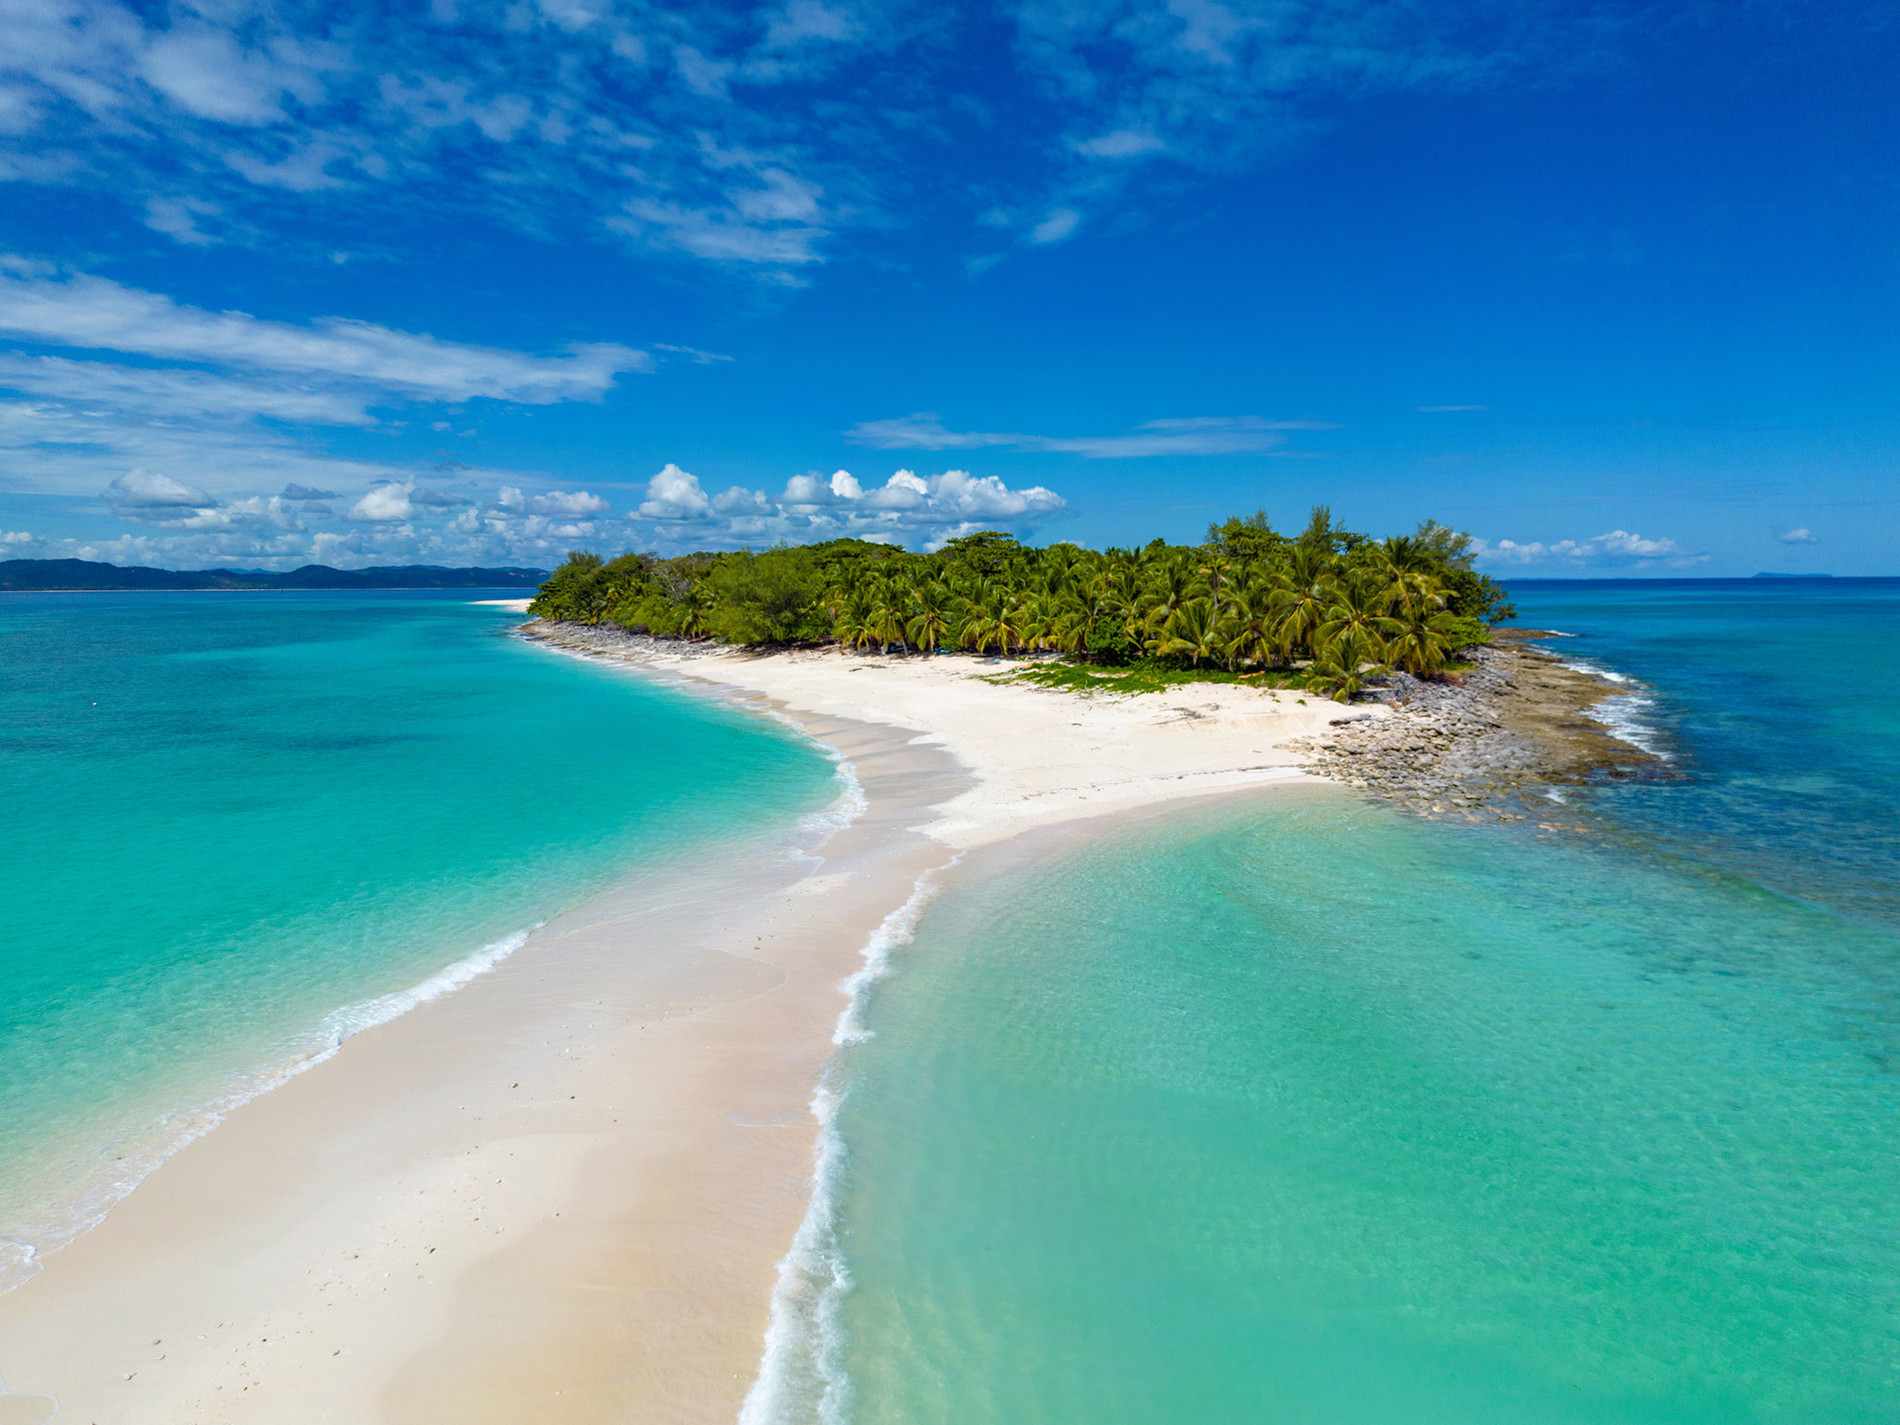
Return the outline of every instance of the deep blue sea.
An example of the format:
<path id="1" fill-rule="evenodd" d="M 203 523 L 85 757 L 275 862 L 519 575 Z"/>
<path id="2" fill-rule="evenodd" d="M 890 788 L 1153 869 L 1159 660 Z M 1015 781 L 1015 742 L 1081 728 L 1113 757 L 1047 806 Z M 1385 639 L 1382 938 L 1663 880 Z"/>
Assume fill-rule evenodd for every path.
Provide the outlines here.
<path id="1" fill-rule="evenodd" d="M 0 805 L 5 814 L 0 900 L 0 1288 L 23 1277 L 33 1253 L 62 1242 L 222 1112 L 328 1052 L 345 1036 L 453 987 L 514 949 L 530 926 L 630 870 L 655 875 L 711 840 L 796 821 L 837 794 L 831 762 L 775 725 L 508 638 L 519 616 L 455 594 L 356 593 L 0 595 Z"/>
<path id="2" fill-rule="evenodd" d="M 870 1036 L 834 1064 L 823 1197 L 751 1419 L 909 1425 L 1300 1421 L 1300 1425 L 1718 1425 L 1900 1421 L 1900 587 L 1900 583 L 1548 583 L 1515 587 L 1524 624 L 1571 633 L 1551 647 L 1632 681 L 1602 716 L 1670 759 L 1670 777 L 1568 793 L 1575 832 L 1421 822 L 1335 789 L 1285 790 L 1099 831 L 1052 858 L 1000 860 L 932 902 L 860 1012 Z"/>

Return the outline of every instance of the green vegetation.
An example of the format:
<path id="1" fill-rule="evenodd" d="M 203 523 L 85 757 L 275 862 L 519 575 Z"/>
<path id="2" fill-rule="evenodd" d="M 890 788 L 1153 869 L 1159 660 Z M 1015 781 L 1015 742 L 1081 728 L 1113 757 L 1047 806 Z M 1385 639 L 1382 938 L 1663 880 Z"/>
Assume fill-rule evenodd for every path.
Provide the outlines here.
<path id="1" fill-rule="evenodd" d="M 855 540 L 754 552 L 697 553 L 667 560 L 633 553 L 608 561 L 588 553 L 573 553 L 542 587 L 530 610 L 542 618 L 617 625 L 656 635 L 764 647 L 836 642 L 857 650 L 928 655 L 947 650 L 1005 654 L 1048 651 L 1065 657 L 1008 676 L 1078 691 L 1144 692 L 1193 680 L 1308 687 L 1342 701 L 1396 668 L 1427 678 L 1447 673 L 1460 651 L 1488 640 L 1490 623 L 1511 615 L 1500 586 L 1473 569 L 1470 538 L 1429 520 L 1414 535 L 1377 540 L 1341 528 L 1321 506 L 1298 535 L 1281 534 L 1262 513 L 1212 526 L 1203 544 L 1092 551 L 1067 542 L 1034 549 L 993 530 L 965 536 L 928 555 Z"/>

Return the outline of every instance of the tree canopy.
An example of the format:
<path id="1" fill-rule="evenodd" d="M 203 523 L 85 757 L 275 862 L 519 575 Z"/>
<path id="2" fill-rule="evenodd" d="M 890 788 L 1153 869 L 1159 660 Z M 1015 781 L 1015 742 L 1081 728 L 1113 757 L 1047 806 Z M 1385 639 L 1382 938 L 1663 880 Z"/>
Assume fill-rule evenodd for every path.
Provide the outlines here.
<path id="1" fill-rule="evenodd" d="M 851 539 L 757 552 L 696 553 L 668 559 L 630 553 L 611 560 L 577 551 L 543 585 L 530 610 L 542 618 L 619 626 L 655 635 L 763 647 L 837 643 L 877 652 L 1055 652 L 1080 662 L 1294 675 L 1342 702 L 1393 667 L 1427 678 L 1442 672 L 1459 650 L 1485 640 L 1489 624 L 1512 614 L 1500 585 L 1474 569 L 1471 538 L 1430 520 L 1411 534 L 1380 540 L 1342 528 L 1322 505 L 1296 536 L 1276 532 L 1263 511 L 1211 525 L 1204 543 L 1093 551 L 1068 542 L 1033 548 L 998 530 L 965 535 L 928 554 Z"/>

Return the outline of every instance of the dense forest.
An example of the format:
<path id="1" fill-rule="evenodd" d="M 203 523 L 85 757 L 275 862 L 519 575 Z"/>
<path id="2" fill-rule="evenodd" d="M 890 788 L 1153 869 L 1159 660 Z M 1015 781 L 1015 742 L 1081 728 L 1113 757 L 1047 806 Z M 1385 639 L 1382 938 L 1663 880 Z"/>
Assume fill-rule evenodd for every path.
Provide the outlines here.
<path id="1" fill-rule="evenodd" d="M 1092 551 L 1068 542 L 1033 549 L 1000 532 L 971 533 L 928 555 L 855 539 L 753 552 L 698 553 L 665 559 L 632 553 L 610 560 L 577 551 L 544 584 L 530 611 L 545 619 L 613 624 L 663 637 L 716 640 L 750 647 L 831 643 L 884 652 L 1056 653 L 1077 664 L 1244 677 L 1309 687 L 1345 702 L 1369 680 L 1398 668 L 1427 678 L 1444 672 L 1462 650 L 1487 639 L 1490 623 L 1511 614 L 1500 586 L 1474 569 L 1470 537 L 1428 520 L 1414 534 L 1379 540 L 1341 528 L 1321 506 L 1297 535 L 1274 531 L 1264 512 L 1211 526 L 1204 543 Z"/>

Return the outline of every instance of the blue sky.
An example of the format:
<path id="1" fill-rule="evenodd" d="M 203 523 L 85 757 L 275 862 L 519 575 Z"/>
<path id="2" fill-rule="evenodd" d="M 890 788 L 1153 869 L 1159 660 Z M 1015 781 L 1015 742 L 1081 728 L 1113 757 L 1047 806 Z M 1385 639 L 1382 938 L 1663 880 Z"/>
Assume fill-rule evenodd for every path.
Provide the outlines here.
<path id="1" fill-rule="evenodd" d="M 1900 573 L 1900 21 L 1887 5 L 1431 3 L 1035 0 L 975 6 L 804 0 L 698 8 L 590 0 L 438 0 L 387 7 L 0 0 L 0 557 L 81 556 L 170 566 L 555 562 L 567 548 L 684 550 L 858 534 L 923 547 L 980 526 L 1097 544 L 1197 538 L 1209 520 L 1258 507 L 1293 525 L 1316 500 L 1376 534 L 1438 516 L 1483 540 L 1486 566 L 1502 574 Z"/>

